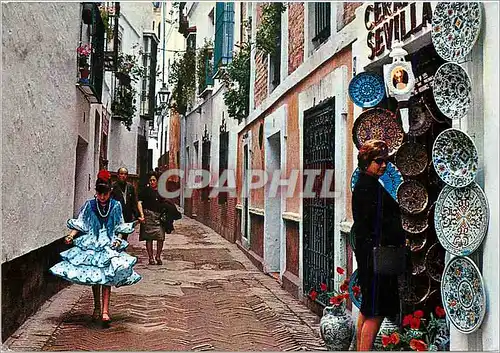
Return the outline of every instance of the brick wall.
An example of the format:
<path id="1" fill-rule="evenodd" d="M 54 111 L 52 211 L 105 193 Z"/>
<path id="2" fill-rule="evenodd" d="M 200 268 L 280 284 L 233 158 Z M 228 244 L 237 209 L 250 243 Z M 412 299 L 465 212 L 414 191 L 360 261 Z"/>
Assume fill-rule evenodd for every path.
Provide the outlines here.
<path id="1" fill-rule="evenodd" d="M 343 4 L 344 8 L 343 17 L 343 22 L 344 26 L 348 24 L 354 20 L 355 16 L 355 10 L 364 3 L 360 2 L 344 2 Z"/>
<path id="2" fill-rule="evenodd" d="M 288 10 L 288 28 L 289 33 L 288 54 L 289 54 L 288 61 L 288 74 L 290 74 L 296 70 L 304 60 L 304 3 L 289 3 Z"/>
<path id="3" fill-rule="evenodd" d="M 263 55 L 258 51 L 256 51 L 255 56 L 255 69 L 256 71 L 254 87 L 254 99 L 255 107 L 258 107 L 267 96 L 268 94 L 268 64 L 267 55 Z M 261 21 L 262 7 L 261 3 L 257 3 L 257 11 L 256 26 L 258 27 Z"/>
<path id="4" fill-rule="evenodd" d="M 197 203 L 198 211 L 197 216 L 197 220 L 211 228 L 227 240 L 233 243 L 236 241 L 236 235 L 239 229 L 238 226 L 236 208 L 236 198 L 228 198 L 227 203 L 219 205 L 218 198 L 211 198 L 207 201 L 203 201 L 199 200 Z"/>

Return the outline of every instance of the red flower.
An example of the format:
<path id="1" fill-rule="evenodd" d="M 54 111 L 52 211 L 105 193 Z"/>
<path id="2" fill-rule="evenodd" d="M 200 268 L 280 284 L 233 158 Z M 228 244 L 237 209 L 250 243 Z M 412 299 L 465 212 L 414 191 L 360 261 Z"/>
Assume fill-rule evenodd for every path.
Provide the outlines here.
<path id="1" fill-rule="evenodd" d="M 339 267 L 336 268 L 337 273 L 342 274 L 340 275 L 344 274 L 345 270 L 343 268 Z"/>
<path id="2" fill-rule="evenodd" d="M 361 291 L 359 286 L 353 286 L 352 290 L 353 290 L 354 295 L 357 296 L 360 294 L 360 290 Z"/>
<path id="3" fill-rule="evenodd" d="M 411 339 L 409 345 L 410 343 L 410 348 L 416 351 L 427 351 L 427 344 L 421 340 L 413 339 Z"/>
<path id="4" fill-rule="evenodd" d="M 312 288 L 309 294 L 310 298 L 314 301 L 316 300 L 318 293 L 313 289 Z"/>
<path id="5" fill-rule="evenodd" d="M 435 309 L 436 316 L 440 318 L 443 318 L 445 315 L 446 314 L 444 309 L 442 307 L 438 306 Z"/>
<path id="6" fill-rule="evenodd" d="M 110 179 L 111 175 L 109 171 L 105 170 L 100 170 L 97 176 L 98 179 L 103 179 L 101 180 L 108 181 Z"/>
<path id="7" fill-rule="evenodd" d="M 423 317 L 424 317 L 424 312 L 422 310 L 419 310 L 415 311 L 413 315 L 415 318 L 419 318 L 419 319 Z"/>
<path id="8" fill-rule="evenodd" d="M 394 344 L 395 345 L 399 344 L 400 340 L 399 335 L 397 332 L 393 332 L 390 336 L 390 343 Z"/>
<path id="9" fill-rule="evenodd" d="M 327 290 L 327 285 L 325 283 L 321 283 L 320 286 L 321 291 L 323 291 L 323 292 Z"/>
<path id="10" fill-rule="evenodd" d="M 417 331 L 420 327 L 421 322 L 420 318 L 415 317 L 410 320 L 410 328 L 413 329 L 417 329 Z"/>
<path id="11" fill-rule="evenodd" d="M 407 315 L 405 315 L 402 322 L 403 327 L 405 327 L 409 325 L 410 325 L 411 320 L 413 319 L 413 315 L 409 314 Z"/>
<path id="12" fill-rule="evenodd" d="M 390 336 L 382 335 L 382 344 L 384 348 L 388 346 L 391 342 Z"/>
<path id="13" fill-rule="evenodd" d="M 331 298 L 330 299 L 330 304 L 335 305 L 339 305 L 341 304 L 343 300 L 343 296 L 335 296 Z"/>
<path id="14" fill-rule="evenodd" d="M 340 287 L 340 291 L 343 292 L 347 291 L 348 287 L 348 285 L 346 284 L 342 284 Z"/>

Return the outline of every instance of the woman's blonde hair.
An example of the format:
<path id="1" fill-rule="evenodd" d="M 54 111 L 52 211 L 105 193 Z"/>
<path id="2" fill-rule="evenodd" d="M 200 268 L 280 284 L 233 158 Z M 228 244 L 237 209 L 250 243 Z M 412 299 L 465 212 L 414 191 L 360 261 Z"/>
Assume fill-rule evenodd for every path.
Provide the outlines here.
<path id="1" fill-rule="evenodd" d="M 359 150 L 358 155 L 358 166 L 360 170 L 365 171 L 373 160 L 379 157 L 386 158 L 388 155 L 388 146 L 384 141 L 380 140 L 373 139 L 367 141 L 363 144 Z"/>

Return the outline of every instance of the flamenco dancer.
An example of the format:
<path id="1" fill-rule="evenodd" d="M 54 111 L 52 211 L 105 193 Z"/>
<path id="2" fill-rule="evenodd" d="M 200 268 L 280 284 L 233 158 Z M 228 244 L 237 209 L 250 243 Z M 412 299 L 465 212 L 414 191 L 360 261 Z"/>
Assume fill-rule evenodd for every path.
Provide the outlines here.
<path id="1" fill-rule="evenodd" d="M 120 202 L 110 198 L 111 190 L 110 172 L 102 169 L 97 176 L 95 189 L 96 193 L 94 198 L 86 201 L 81 209 L 77 219 L 69 219 L 66 225 L 72 230 L 65 238 L 65 244 L 73 243 L 73 247 L 61 253 L 62 261 L 50 268 L 51 273 L 71 282 L 84 285 L 91 285 L 94 299 L 94 309 L 92 317 L 95 321 L 100 319 L 104 326 L 109 326 L 111 319 L 109 312 L 109 306 L 111 286 L 118 287 L 137 283 L 142 277 L 132 269 L 138 259 L 123 251 L 129 244 L 121 238 L 123 234 L 133 233 L 135 222 L 125 223 Z M 78 233 L 82 234 L 73 241 L 73 239 Z M 102 312 L 100 296 L 102 290 Z"/>

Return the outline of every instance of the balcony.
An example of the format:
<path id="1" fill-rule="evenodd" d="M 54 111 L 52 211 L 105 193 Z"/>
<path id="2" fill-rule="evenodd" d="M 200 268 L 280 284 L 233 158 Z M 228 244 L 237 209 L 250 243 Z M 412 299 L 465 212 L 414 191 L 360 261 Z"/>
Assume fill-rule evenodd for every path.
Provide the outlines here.
<path id="1" fill-rule="evenodd" d="M 153 120 L 155 113 L 155 101 L 156 81 L 157 49 L 159 40 L 155 33 L 147 31 L 143 33 L 144 43 L 144 52 L 142 57 L 144 70 L 143 71 L 141 91 L 140 117 L 146 120 Z"/>
<path id="2" fill-rule="evenodd" d="M 198 78 L 198 90 L 199 96 L 204 97 L 207 93 L 212 91 L 213 86 L 214 82 L 213 75 L 213 48 L 203 47 L 199 54 L 200 56 L 198 60 L 199 69 Z"/>
<path id="3" fill-rule="evenodd" d="M 86 97 L 92 103 L 100 103 L 102 98 L 102 89 L 104 73 L 104 55 L 105 27 L 102 20 L 99 9 L 96 3 L 82 3 L 82 21 L 80 27 L 80 43 L 77 49 L 77 66 L 78 70 L 76 86 Z M 90 35 L 83 35 L 88 32 Z"/>

